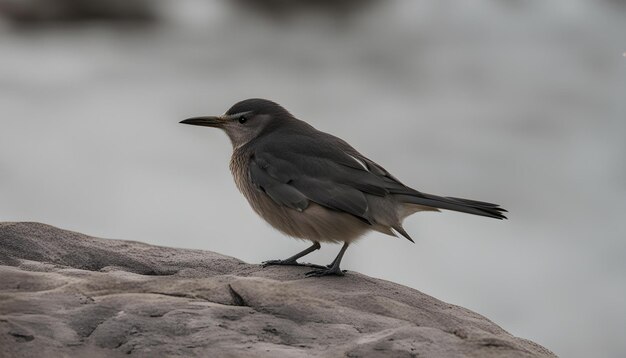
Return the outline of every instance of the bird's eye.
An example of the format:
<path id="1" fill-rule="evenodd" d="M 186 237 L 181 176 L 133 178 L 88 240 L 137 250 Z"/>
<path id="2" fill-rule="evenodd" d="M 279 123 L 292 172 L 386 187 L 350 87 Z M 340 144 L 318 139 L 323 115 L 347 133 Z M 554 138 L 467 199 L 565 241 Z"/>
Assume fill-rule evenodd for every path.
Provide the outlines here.
<path id="1" fill-rule="evenodd" d="M 238 120 L 240 124 L 244 124 L 247 120 L 248 119 L 244 116 L 240 116 Z"/>

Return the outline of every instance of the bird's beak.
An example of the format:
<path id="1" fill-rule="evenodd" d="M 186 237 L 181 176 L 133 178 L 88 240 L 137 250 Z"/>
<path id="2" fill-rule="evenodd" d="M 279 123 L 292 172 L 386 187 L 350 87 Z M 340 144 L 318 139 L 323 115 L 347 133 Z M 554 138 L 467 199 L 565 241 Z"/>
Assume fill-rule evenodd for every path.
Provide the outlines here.
<path id="1" fill-rule="evenodd" d="M 180 123 L 185 124 L 201 126 L 214 127 L 219 128 L 223 127 L 224 123 L 226 123 L 228 119 L 226 116 L 204 116 L 200 117 L 195 117 L 186 119 L 181 121 Z"/>

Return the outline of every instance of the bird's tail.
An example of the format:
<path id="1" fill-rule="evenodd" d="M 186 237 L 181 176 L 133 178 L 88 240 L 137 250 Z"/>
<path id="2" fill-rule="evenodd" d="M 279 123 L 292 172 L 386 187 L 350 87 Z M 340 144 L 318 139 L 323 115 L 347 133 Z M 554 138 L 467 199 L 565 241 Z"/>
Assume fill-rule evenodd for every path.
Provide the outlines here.
<path id="1" fill-rule="evenodd" d="M 435 208 L 455 211 L 499 219 L 507 219 L 503 213 L 508 212 L 497 204 L 453 197 L 443 197 L 419 192 L 412 195 L 401 194 L 395 196 L 397 200 L 405 203 L 418 205 Z"/>

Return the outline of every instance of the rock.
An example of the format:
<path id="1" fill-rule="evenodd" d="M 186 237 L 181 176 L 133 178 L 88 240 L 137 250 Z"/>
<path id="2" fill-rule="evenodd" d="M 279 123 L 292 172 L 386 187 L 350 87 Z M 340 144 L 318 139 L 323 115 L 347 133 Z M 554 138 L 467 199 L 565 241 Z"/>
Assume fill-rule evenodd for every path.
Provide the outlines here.
<path id="1" fill-rule="evenodd" d="M 343 277 L 303 278 L 306 267 L 262 267 L 211 252 L 161 247 L 130 241 L 99 239 L 37 223 L 0 223 L 0 357 L 40 357 L 77 356 L 93 357 L 140 356 L 291 357 L 555 357 L 552 352 L 532 342 L 511 335 L 486 318 L 464 308 L 443 302 L 410 288 L 351 272 Z"/>

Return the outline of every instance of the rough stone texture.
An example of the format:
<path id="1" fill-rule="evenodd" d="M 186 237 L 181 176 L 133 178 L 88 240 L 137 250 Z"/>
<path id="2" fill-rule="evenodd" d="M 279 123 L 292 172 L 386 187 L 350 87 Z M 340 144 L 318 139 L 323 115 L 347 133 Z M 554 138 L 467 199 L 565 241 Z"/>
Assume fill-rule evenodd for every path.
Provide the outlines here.
<path id="1" fill-rule="evenodd" d="M 343 277 L 303 278 L 306 267 L 261 267 L 211 252 L 160 247 L 129 241 L 99 239 L 37 223 L 0 223 L 0 357 L 42 357 L 71 356 L 99 357 L 134 356 L 296 357 L 554 357 L 552 352 L 530 341 L 514 337 L 486 318 L 461 307 L 449 304 L 404 286 L 350 272 Z"/>

